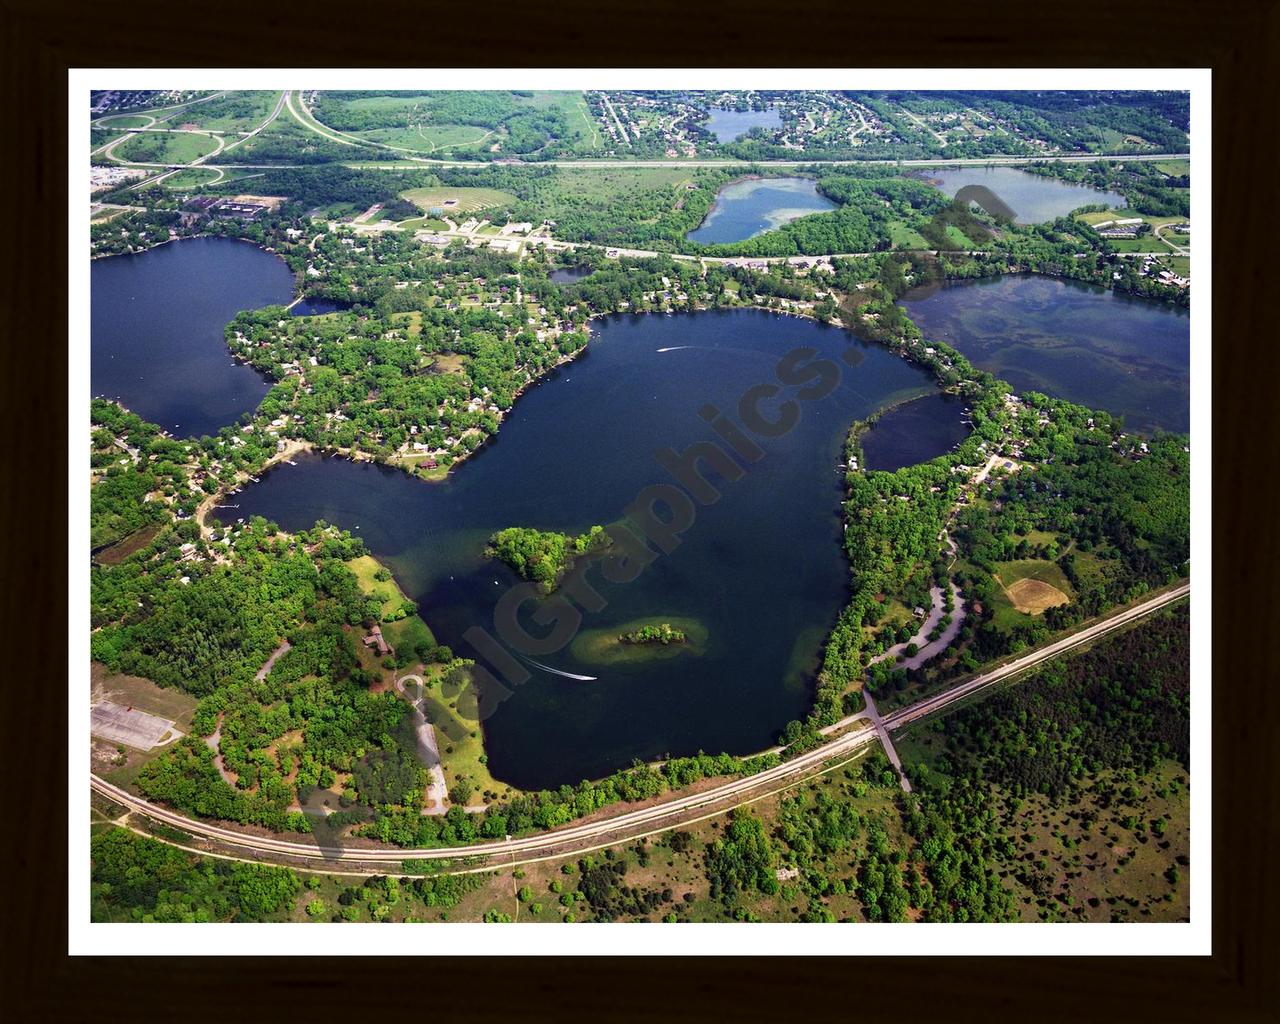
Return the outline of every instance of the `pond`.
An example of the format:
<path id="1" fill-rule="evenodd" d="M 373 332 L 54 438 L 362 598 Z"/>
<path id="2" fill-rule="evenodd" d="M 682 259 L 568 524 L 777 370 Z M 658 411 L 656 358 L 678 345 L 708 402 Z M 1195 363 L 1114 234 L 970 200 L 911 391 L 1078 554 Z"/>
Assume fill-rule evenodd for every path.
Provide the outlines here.
<path id="1" fill-rule="evenodd" d="M 293 531 L 322 519 L 354 531 L 390 566 L 435 633 L 459 655 L 484 660 L 462 636 L 474 624 L 493 630 L 495 601 L 517 580 L 504 564 L 483 557 L 488 536 L 511 525 L 576 533 L 618 521 L 643 487 L 672 479 L 655 460 L 656 449 L 717 440 L 699 412 L 712 403 L 738 423 L 738 401 L 750 386 L 772 383 L 780 356 L 803 345 L 828 358 L 851 357 L 834 392 L 801 405 L 800 422 L 784 436 L 759 442 L 765 454 L 732 483 L 709 474 L 722 499 L 702 507 L 674 551 L 658 558 L 631 583 L 610 585 L 593 569 L 590 576 L 607 605 L 583 617 L 580 642 L 526 663 L 533 678 L 514 688 L 485 724 L 489 766 L 497 777 L 528 789 L 602 776 L 639 758 L 725 751 L 744 755 L 770 746 L 787 721 L 807 714 L 821 647 L 847 595 L 847 562 L 841 547 L 842 447 L 849 425 L 885 406 L 935 389 L 929 375 L 878 346 L 864 344 L 838 328 L 752 309 L 675 315 L 620 316 L 598 321 L 588 352 L 525 392 L 495 439 L 439 483 L 428 484 L 386 467 L 313 454 L 276 468 L 238 494 L 238 516 L 262 515 Z M 646 622 L 688 623 L 698 649 L 669 657 L 601 657 L 590 645 Z"/>
<path id="2" fill-rule="evenodd" d="M 925 336 L 951 345 L 980 367 L 1009 382 L 1018 393 L 1033 390 L 1124 417 L 1127 428 L 1144 432 L 1160 429 L 1186 433 L 1190 424 L 1189 372 L 1190 352 L 1190 316 L 1185 309 L 1064 279 L 1033 275 L 1009 275 L 1001 277 L 948 283 L 907 292 L 901 303 Z"/>
<path id="3" fill-rule="evenodd" d="M 775 177 L 771 178 L 746 178 L 722 187 L 704 221 L 686 236 L 689 240 L 706 244 L 728 243 L 744 240 L 773 229 L 805 215 L 835 209 L 838 205 L 819 193 L 815 179 L 800 177 Z"/>
<path id="4" fill-rule="evenodd" d="M 574 283 L 588 276 L 594 272 L 593 268 L 587 267 L 571 267 L 552 270 L 547 277 L 552 283 L 563 284 Z"/>
<path id="5" fill-rule="evenodd" d="M 1096 190 L 1092 188 L 1026 172 L 1012 167 L 997 166 L 930 169 L 922 176 L 949 196 L 954 197 L 959 190 L 968 185 L 979 185 L 989 189 L 1013 210 L 1015 223 L 1030 224 L 1051 221 L 1082 206 L 1093 204 L 1106 204 L 1116 208 L 1128 205 L 1124 196 L 1114 192 Z"/>
<path id="6" fill-rule="evenodd" d="M 861 469 L 891 471 L 926 461 L 947 453 L 957 446 L 968 436 L 970 429 L 963 400 L 953 395 L 939 391 L 932 394 L 902 403 L 882 414 L 875 423 L 860 439 L 864 463 Z"/>
<path id="7" fill-rule="evenodd" d="M 169 243 L 144 252 L 94 260 L 91 269 L 91 392 L 96 396 L 116 399 L 133 412 L 181 437 L 212 434 L 257 407 L 270 386 L 266 378 L 247 365 L 233 360 L 224 340 L 224 328 L 238 311 L 291 302 L 294 276 L 283 260 L 247 242 L 220 238 L 195 238 Z"/>
<path id="8" fill-rule="evenodd" d="M 732 142 L 756 127 L 775 129 L 781 127 L 782 123 L 780 112 L 774 106 L 763 110 L 751 110 L 743 111 L 715 108 L 709 109 L 706 127 L 716 137 L 716 141 L 720 143 Z"/>

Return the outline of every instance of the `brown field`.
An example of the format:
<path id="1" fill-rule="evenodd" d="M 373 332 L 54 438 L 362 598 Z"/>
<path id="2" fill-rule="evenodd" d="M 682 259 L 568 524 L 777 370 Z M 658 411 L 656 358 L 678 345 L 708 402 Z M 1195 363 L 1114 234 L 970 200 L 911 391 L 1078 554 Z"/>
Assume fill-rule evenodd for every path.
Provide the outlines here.
<path id="1" fill-rule="evenodd" d="M 1016 581 L 1004 588 L 1017 611 L 1029 614 L 1041 614 L 1048 608 L 1070 603 L 1070 598 L 1058 588 L 1037 579 L 1025 578 Z"/>
<path id="2" fill-rule="evenodd" d="M 96 559 L 99 563 L 107 565 L 116 565 L 132 554 L 147 546 L 155 538 L 162 528 L 162 524 L 148 524 L 97 554 Z"/>
<path id="3" fill-rule="evenodd" d="M 441 373 L 462 374 L 465 368 L 465 356 L 454 353 L 436 354 L 432 368 L 434 372 Z"/>

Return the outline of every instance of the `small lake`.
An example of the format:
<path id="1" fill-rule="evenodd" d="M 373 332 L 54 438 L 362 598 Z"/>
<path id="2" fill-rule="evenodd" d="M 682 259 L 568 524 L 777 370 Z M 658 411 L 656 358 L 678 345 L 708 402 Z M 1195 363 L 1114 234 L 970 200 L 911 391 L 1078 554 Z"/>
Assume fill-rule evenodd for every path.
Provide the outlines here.
<path id="1" fill-rule="evenodd" d="M 1125 197 L 1115 192 L 1098 190 L 1048 177 L 1032 174 L 1013 167 L 997 166 L 930 169 L 922 175 L 947 195 L 953 197 L 966 185 L 980 185 L 989 189 L 1013 210 L 1015 223 L 1030 224 L 1051 221 L 1082 206 L 1101 203 L 1119 208 L 1128 205 Z"/>
<path id="2" fill-rule="evenodd" d="M 860 443 L 863 450 L 863 470 L 878 470 L 891 471 L 928 461 L 950 451 L 964 440 L 971 431 L 965 416 L 965 403 L 957 396 L 939 391 L 932 394 L 903 403 L 881 415 L 874 425 L 861 436 Z"/>
<path id="3" fill-rule="evenodd" d="M 742 111 L 714 108 L 710 109 L 706 127 L 716 138 L 719 143 L 731 142 L 746 134 L 755 127 L 774 129 L 781 127 L 782 123 L 780 111 L 773 106 L 764 110 L 754 110 Z"/>
<path id="4" fill-rule="evenodd" d="M 774 178 L 750 178 L 728 184 L 720 190 L 706 218 L 697 228 L 686 236 L 689 240 L 706 244 L 728 243 L 744 240 L 766 232 L 805 215 L 835 209 L 838 205 L 819 193 L 815 179 L 799 177 L 778 177 Z"/>
<path id="5" fill-rule="evenodd" d="M 1018 393 L 1033 390 L 1124 417 L 1127 428 L 1147 433 L 1156 429 L 1186 433 L 1190 424 L 1189 372 L 1190 352 L 1190 319 L 1188 310 L 1074 281 L 1038 275 L 1007 275 L 1001 277 L 951 283 L 907 292 L 901 303 L 926 337 L 951 344 L 979 367 L 1009 382 Z"/>
<path id="6" fill-rule="evenodd" d="M 577 659 L 572 645 L 527 665 L 533 674 L 485 722 L 489 766 L 498 777 L 524 788 L 538 788 L 602 776 L 637 759 L 699 751 L 750 753 L 771 745 L 787 721 L 807 714 L 822 644 L 847 596 L 848 566 L 842 549 L 843 443 L 850 424 L 891 403 L 936 390 L 930 376 L 880 346 L 865 344 L 838 328 L 750 309 L 675 315 L 617 316 L 594 322 L 590 349 L 523 394 L 497 438 L 435 485 L 385 467 L 312 454 L 276 468 L 238 494 L 236 516 L 263 515 L 290 531 L 310 526 L 319 518 L 351 530 L 389 564 L 441 641 L 461 656 L 477 656 L 462 634 L 477 623 L 493 630 L 494 605 L 516 579 L 504 564 L 483 558 L 484 543 L 495 530 L 517 525 L 575 533 L 617 521 L 644 486 L 669 480 L 654 452 L 716 439 L 698 412 L 709 403 L 734 413 L 746 388 L 771 381 L 780 355 L 802 345 L 834 359 L 851 346 L 856 366 L 843 366 L 839 387 L 827 397 L 801 404 L 800 422 L 785 436 L 760 442 L 766 454 L 735 482 L 714 481 L 723 498 L 701 508 L 673 554 L 661 556 L 631 583 L 611 585 L 589 574 L 608 605 L 584 618 L 583 630 L 606 636 L 641 621 L 697 621 L 707 632 L 703 650 L 678 657 L 591 664 Z M 593 682 L 568 679 L 545 669 L 597 677 Z"/>
<path id="7" fill-rule="evenodd" d="M 551 282 L 559 284 L 569 284 L 584 279 L 594 272 L 591 267 L 572 267 L 552 270 L 547 277 Z"/>
<path id="8" fill-rule="evenodd" d="M 210 435 L 257 407 L 270 386 L 267 379 L 246 364 L 234 362 L 223 337 L 226 324 L 241 310 L 288 304 L 293 298 L 293 274 L 282 259 L 244 241 L 220 238 L 198 238 L 172 242 L 144 252 L 93 260 L 91 268 L 91 394 L 116 399 L 135 413 L 181 437 Z"/>

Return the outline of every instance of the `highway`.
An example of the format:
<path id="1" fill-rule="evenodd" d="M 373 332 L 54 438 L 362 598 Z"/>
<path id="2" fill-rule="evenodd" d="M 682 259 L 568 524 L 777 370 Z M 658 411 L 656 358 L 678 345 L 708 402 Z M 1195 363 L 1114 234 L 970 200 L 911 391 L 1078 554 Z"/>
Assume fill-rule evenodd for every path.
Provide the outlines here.
<path id="1" fill-rule="evenodd" d="M 1092 162 L 1101 160 L 1152 161 L 1190 159 L 1190 153 L 1172 154 L 1110 155 L 1094 154 L 1043 155 L 1024 157 L 940 158 L 897 160 L 887 159 L 830 160 L 816 159 L 751 161 L 720 159 L 662 160 L 627 160 L 593 159 L 535 161 L 512 161 L 496 164 L 534 167 L 589 168 L 611 169 L 628 168 L 732 168 L 756 164 L 773 168 L 800 168 L 812 166 L 832 166 L 890 164 L 911 168 L 968 166 L 1012 166 L 1041 162 Z M 393 162 L 345 161 L 343 165 L 365 169 L 406 170 L 418 166 L 457 168 L 479 168 L 492 166 L 492 162 L 436 159 L 423 157 L 405 159 Z M 302 169 L 318 165 L 267 164 L 235 164 L 230 167 L 256 169 Z"/>
<path id="2" fill-rule="evenodd" d="M 524 837 L 455 847 L 412 850 L 347 846 L 338 848 L 251 834 L 193 819 L 144 800 L 91 774 L 92 790 L 128 809 L 192 835 L 234 850 L 240 856 L 255 859 L 277 857 L 292 862 L 335 864 L 341 862 L 372 868 L 378 865 L 398 866 L 405 859 L 437 860 L 500 856 L 504 866 L 518 861 L 571 855 L 606 845 L 628 842 L 761 797 L 823 772 L 830 761 L 855 756 L 862 747 L 877 740 L 877 730 L 868 727 L 867 712 L 860 712 L 831 727 L 837 737 L 782 764 L 750 776 L 730 779 L 701 792 L 678 794 L 664 801 L 596 821 L 589 821 Z M 1062 639 L 882 717 L 883 728 L 895 731 L 933 714 L 1039 664 L 1125 626 L 1189 595 L 1191 583 L 1185 582 L 1122 611 L 1095 622 Z"/>

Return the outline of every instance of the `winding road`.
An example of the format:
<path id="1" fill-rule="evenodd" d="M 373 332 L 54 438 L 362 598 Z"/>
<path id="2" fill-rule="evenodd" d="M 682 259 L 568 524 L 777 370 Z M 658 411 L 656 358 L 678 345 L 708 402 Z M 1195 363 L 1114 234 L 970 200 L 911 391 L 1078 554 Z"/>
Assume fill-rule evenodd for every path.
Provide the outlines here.
<path id="1" fill-rule="evenodd" d="M 828 728 L 834 739 L 777 766 L 746 777 L 730 779 L 700 792 L 677 794 L 673 798 L 613 816 L 519 838 L 456 847 L 410 850 L 348 846 L 335 847 L 250 834 L 188 817 L 142 799 L 91 774 L 90 783 L 93 791 L 131 810 L 252 859 L 282 858 L 287 864 L 351 864 L 375 871 L 380 864 L 397 866 L 406 859 L 452 861 L 501 855 L 504 865 L 568 855 L 636 839 L 684 824 L 708 813 L 718 813 L 826 771 L 828 762 L 854 756 L 878 738 L 879 730 L 869 727 L 870 715 L 864 710 Z M 934 714 L 1045 661 L 1106 635 L 1190 595 L 1190 582 L 1184 582 L 1080 629 L 1072 634 L 882 717 L 882 728 L 893 732 Z"/>

